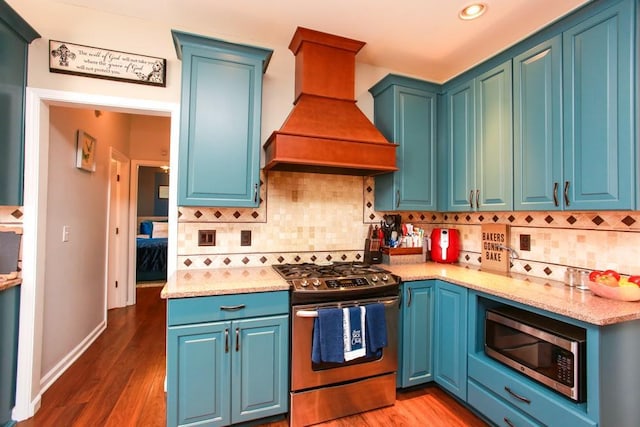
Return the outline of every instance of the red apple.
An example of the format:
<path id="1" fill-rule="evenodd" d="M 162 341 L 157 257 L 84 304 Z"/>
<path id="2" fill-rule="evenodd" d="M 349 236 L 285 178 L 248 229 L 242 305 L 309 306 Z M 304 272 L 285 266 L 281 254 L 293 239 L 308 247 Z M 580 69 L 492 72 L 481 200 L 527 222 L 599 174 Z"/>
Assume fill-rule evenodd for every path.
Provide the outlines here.
<path id="1" fill-rule="evenodd" d="M 620 279 L 620 274 L 614 270 L 608 269 L 603 272 L 603 275 L 606 275 L 614 277 L 618 282 Z"/>
<path id="2" fill-rule="evenodd" d="M 640 286 L 640 276 L 638 275 L 634 275 L 636 276 L 630 276 L 628 280 L 629 282 L 634 283 L 639 286 Z"/>

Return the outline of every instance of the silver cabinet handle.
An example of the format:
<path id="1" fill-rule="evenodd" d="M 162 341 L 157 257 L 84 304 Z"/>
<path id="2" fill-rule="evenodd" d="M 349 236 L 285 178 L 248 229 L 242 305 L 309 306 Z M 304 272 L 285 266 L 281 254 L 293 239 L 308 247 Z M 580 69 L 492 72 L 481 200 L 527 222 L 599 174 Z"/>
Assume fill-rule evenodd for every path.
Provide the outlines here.
<path id="1" fill-rule="evenodd" d="M 235 351 L 238 352 L 239 352 L 240 348 L 239 328 L 236 328 L 235 332 L 236 338 L 236 342 Z"/>
<path id="2" fill-rule="evenodd" d="M 225 353 L 228 353 L 229 351 L 229 330 L 227 329 L 225 329 Z"/>
<path id="3" fill-rule="evenodd" d="M 240 305 L 230 306 L 220 306 L 220 310 L 225 311 L 237 311 L 245 308 L 247 306 L 244 304 L 238 304 Z"/>
<path id="4" fill-rule="evenodd" d="M 257 203 L 258 199 L 258 185 L 256 182 L 254 185 L 254 195 L 253 199 L 254 203 Z"/>
<path id="5" fill-rule="evenodd" d="M 532 402 L 527 398 L 522 396 L 514 392 L 507 386 L 505 386 L 504 389 L 512 396 L 518 400 L 527 404 L 529 404 Z"/>
<path id="6" fill-rule="evenodd" d="M 558 193 L 558 182 L 554 182 L 553 191 L 553 196 L 554 204 L 557 208 L 559 206 Z"/>
<path id="7" fill-rule="evenodd" d="M 570 183 L 569 181 L 565 181 L 564 188 L 564 194 L 565 206 L 569 206 L 570 205 L 569 198 L 568 190 L 569 190 Z"/>
<path id="8" fill-rule="evenodd" d="M 506 417 L 503 418 L 503 419 L 505 423 L 508 427 L 515 427 L 515 425 Z"/>
<path id="9" fill-rule="evenodd" d="M 476 197 L 475 195 L 476 201 L 476 208 L 479 208 L 479 200 L 480 190 L 478 189 L 476 189 Z"/>
<path id="10" fill-rule="evenodd" d="M 412 289 L 410 286 L 408 289 L 408 296 L 407 307 L 410 307 L 412 300 Z"/>
<path id="11" fill-rule="evenodd" d="M 473 198 L 474 190 L 470 190 L 469 196 L 469 200 L 470 208 L 473 209 Z"/>
<path id="12" fill-rule="evenodd" d="M 401 190 L 397 189 L 396 194 L 396 209 L 399 208 L 400 202 L 400 191 Z"/>

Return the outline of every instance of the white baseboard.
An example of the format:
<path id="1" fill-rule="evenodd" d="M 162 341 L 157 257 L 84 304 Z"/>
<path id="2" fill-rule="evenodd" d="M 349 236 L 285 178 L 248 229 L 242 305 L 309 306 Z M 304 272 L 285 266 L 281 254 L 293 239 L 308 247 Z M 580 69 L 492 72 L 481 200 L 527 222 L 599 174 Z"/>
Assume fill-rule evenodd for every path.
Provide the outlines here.
<path id="1" fill-rule="evenodd" d="M 48 372 L 40 379 L 40 395 L 42 395 L 91 345 L 107 327 L 106 320 L 103 320 L 89 335 Z"/>

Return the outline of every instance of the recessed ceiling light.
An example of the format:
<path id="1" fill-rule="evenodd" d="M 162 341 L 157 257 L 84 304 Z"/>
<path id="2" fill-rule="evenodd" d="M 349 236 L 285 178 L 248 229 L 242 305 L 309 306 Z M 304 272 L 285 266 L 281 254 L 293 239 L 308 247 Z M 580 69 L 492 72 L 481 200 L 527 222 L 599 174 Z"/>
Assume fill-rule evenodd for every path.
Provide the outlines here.
<path id="1" fill-rule="evenodd" d="M 460 11 L 459 17 L 464 20 L 470 20 L 475 19 L 481 16 L 487 9 L 487 5 L 483 3 L 474 3 L 467 6 Z"/>

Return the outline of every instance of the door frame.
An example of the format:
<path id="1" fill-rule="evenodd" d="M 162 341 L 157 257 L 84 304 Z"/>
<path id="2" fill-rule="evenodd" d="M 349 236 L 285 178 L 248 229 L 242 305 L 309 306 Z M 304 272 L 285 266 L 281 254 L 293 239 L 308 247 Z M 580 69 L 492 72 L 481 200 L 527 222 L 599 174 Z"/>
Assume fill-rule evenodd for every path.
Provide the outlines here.
<path id="1" fill-rule="evenodd" d="M 170 156 L 170 183 L 169 206 L 177 206 L 177 170 L 180 105 L 175 103 L 26 87 L 25 107 L 25 158 L 24 181 L 24 208 L 22 250 L 22 276 L 16 396 L 16 401 L 12 416 L 18 421 L 32 417 L 40 406 L 41 397 L 43 392 L 41 384 L 41 366 L 43 337 L 45 242 L 47 195 L 47 180 L 50 124 L 49 113 L 50 106 L 67 106 L 92 109 L 100 109 L 124 113 L 167 116 L 171 117 Z M 169 219 L 168 274 L 175 272 L 177 264 L 177 209 L 169 209 Z M 75 356 L 69 359 L 69 365 L 89 347 L 97 335 L 92 339 L 83 341 L 78 347 Z"/>

